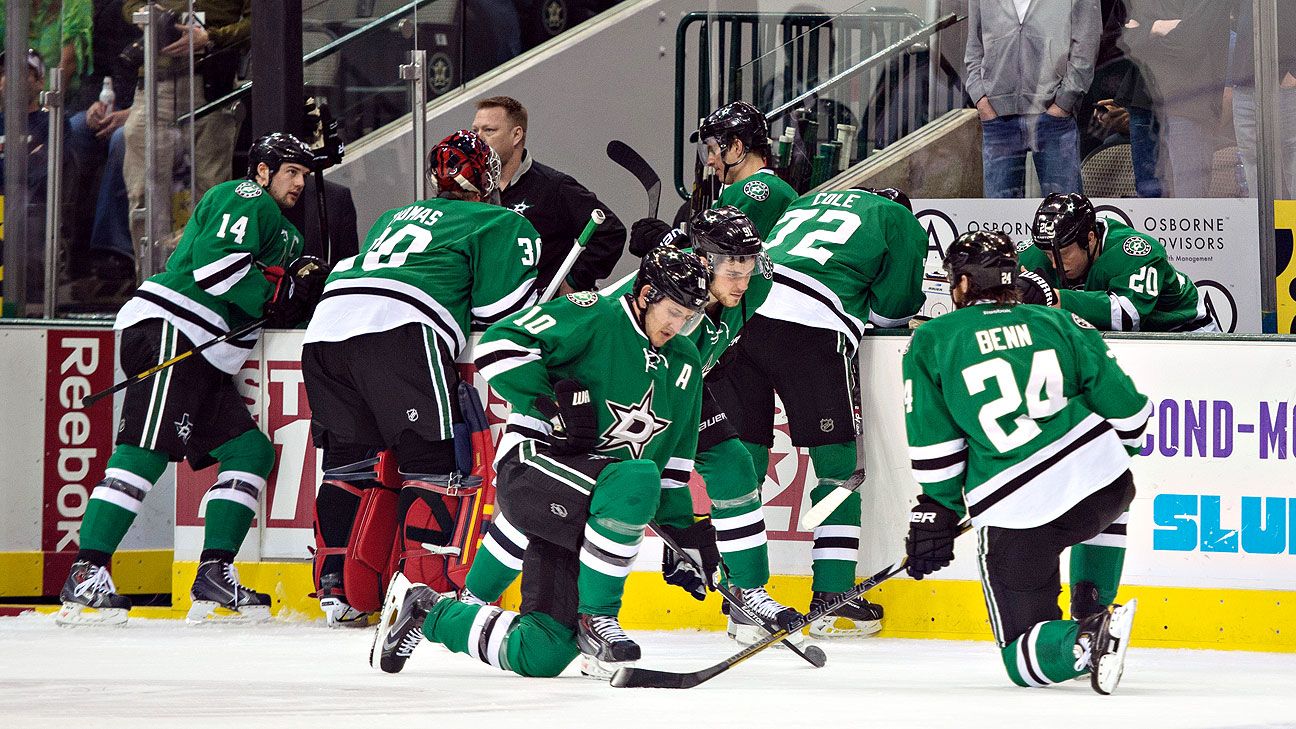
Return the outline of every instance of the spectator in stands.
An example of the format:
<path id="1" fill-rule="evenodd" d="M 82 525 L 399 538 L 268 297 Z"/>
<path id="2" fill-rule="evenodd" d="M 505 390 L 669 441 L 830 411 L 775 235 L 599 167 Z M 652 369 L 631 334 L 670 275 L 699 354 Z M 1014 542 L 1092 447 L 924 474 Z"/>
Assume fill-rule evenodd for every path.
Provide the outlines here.
<path id="1" fill-rule="evenodd" d="M 608 276 L 621 256 L 626 237 L 626 230 L 617 217 L 594 194 L 568 175 L 535 161 L 526 149 L 528 116 L 525 107 L 515 99 L 504 95 L 478 100 L 472 129 L 492 147 L 501 159 L 501 204 L 524 216 L 539 232 L 543 241 L 538 267 L 537 288 L 542 291 L 553 278 L 577 237 L 585 226 L 593 209 L 601 208 L 608 218 L 594 233 L 582 254 L 558 289 L 558 295 L 596 288 L 598 281 Z"/>
<path id="2" fill-rule="evenodd" d="M 31 10 L 29 33 L 29 44 L 42 58 L 51 61 L 58 59 L 62 71 L 63 89 L 66 94 L 74 93 L 79 86 L 81 75 L 90 70 L 92 37 L 92 17 L 90 0 L 30 0 Z M 6 0 L 0 0 L 0 50 L 4 49 L 6 26 Z"/>
<path id="3" fill-rule="evenodd" d="M 109 306 L 122 303 L 133 287 L 135 276 L 134 257 L 128 220 L 128 200 L 123 171 L 125 152 L 124 126 L 133 102 L 136 69 L 122 69 L 118 59 L 121 51 L 141 36 L 139 29 L 122 17 L 123 0 L 95 0 L 93 29 L 94 69 L 82 78 L 81 91 L 69 105 L 68 109 L 82 109 L 71 117 L 67 148 L 71 163 L 67 177 L 69 190 L 81 191 L 98 190 L 96 203 L 72 205 L 69 210 L 70 250 L 68 264 L 73 280 L 72 299 L 86 303 L 99 303 Z M 111 83 L 113 103 L 109 109 L 100 99 L 105 78 Z"/>
<path id="4" fill-rule="evenodd" d="M 1240 4 L 1236 27 L 1236 44 L 1233 54 L 1232 72 L 1233 82 L 1232 103 L 1234 130 L 1245 174 L 1246 188 L 1244 195 L 1257 196 L 1257 155 L 1255 83 L 1255 58 L 1253 40 L 1253 5 L 1246 2 Z M 1280 30 L 1278 51 L 1278 138 L 1280 151 L 1276 160 L 1281 169 L 1282 189 L 1274 191 L 1275 197 L 1290 199 L 1296 196 L 1296 46 L 1285 36 L 1296 31 L 1296 0 L 1277 0 L 1277 26 Z"/>
<path id="5" fill-rule="evenodd" d="M 1089 120 L 1088 127 L 1081 132 L 1080 148 L 1082 163 L 1094 151 L 1115 144 L 1129 144 L 1134 176 L 1136 194 L 1140 197 L 1162 197 L 1162 191 L 1158 165 L 1159 145 L 1159 127 L 1143 70 L 1126 53 L 1121 40 L 1128 17 L 1126 0 L 1101 0 L 1103 27 L 1093 81 L 1078 109 L 1077 121 Z"/>
<path id="6" fill-rule="evenodd" d="M 1019 198 L 1025 194 L 1025 156 L 1032 151 L 1042 192 L 1073 192 L 1081 189 L 1077 122 L 1072 113 L 1092 80 L 1101 27 L 1098 0 L 969 0 L 965 86 L 982 119 L 984 193 L 986 197 Z"/>
<path id="7" fill-rule="evenodd" d="M 1230 13 L 1235 3 L 1224 0 L 1132 0 L 1123 38 L 1132 57 L 1144 65 L 1150 76 L 1150 84 L 1162 121 L 1171 194 L 1176 197 L 1206 197 L 1209 193 L 1214 152 L 1219 148 L 1218 137 L 1229 45 Z"/>
<path id="8" fill-rule="evenodd" d="M 0 162 L 6 153 L 15 153 L 14 144 L 4 144 L 6 121 L 3 109 L 3 100 L 8 92 L 22 93 L 26 96 L 28 173 L 26 183 L 28 195 L 27 214 L 27 245 L 26 286 L 27 304 L 38 303 L 42 300 L 45 241 L 45 210 L 48 174 L 48 141 L 51 115 L 40 107 L 39 97 L 44 85 L 46 69 L 40 56 L 33 50 L 28 50 L 26 56 L 28 73 L 24 84 L 16 84 L 11 89 L 4 68 L 4 53 L 0 51 Z M 3 165 L 0 163 L 0 190 L 4 190 L 8 181 L 4 178 Z"/>
<path id="9" fill-rule="evenodd" d="M 185 17 L 191 0 L 160 0 L 156 5 L 179 14 L 186 22 L 175 25 L 181 36 L 159 50 L 157 93 L 157 127 L 165 132 L 158 135 L 157 160 L 153 172 L 162 190 L 170 192 L 179 138 L 184 135 L 175 133 L 174 121 L 188 111 L 191 82 L 187 72 L 191 46 L 196 57 L 192 92 L 195 108 L 232 90 L 240 53 L 249 43 L 251 24 L 251 0 L 192 0 L 194 10 L 205 14 L 205 24 L 190 22 Z M 218 111 L 196 121 L 194 130 L 195 144 L 193 162 L 196 181 L 195 204 L 207 189 L 230 178 L 233 147 L 238 129 L 238 120 L 232 115 Z M 126 144 L 124 170 L 131 210 L 142 209 L 145 196 L 145 117 L 143 103 L 132 107 L 125 126 Z M 158 230 L 171 230 L 169 194 L 154 210 Z M 132 239 L 138 242 L 148 230 L 143 214 L 131 216 Z M 125 0 L 122 11 L 123 17 L 130 21 L 134 12 L 143 8 L 150 0 Z"/>

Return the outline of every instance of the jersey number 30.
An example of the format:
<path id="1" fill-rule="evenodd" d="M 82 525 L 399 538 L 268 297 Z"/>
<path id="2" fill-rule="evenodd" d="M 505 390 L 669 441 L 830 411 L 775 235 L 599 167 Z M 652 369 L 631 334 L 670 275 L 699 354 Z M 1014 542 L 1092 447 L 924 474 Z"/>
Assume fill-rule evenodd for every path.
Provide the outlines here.
<path id="1" fill-rule="evenodd" d="M 1024 445 L 1040 434 L 1041 430 L 1035 420 L 1059 412 L 1069 401 L 1063 393 L 1063 378 L 1056 350 L 1049 349 L 1035 352 L 1025 390 L 1020 388 L 1010 364 L 1006 359 L 996 357 L 965 368 L 962 375 L 970 395 L 975 396 L 987 390 L 988 383 L 993 379 L 1001 396 L 981 406 L 978 415 L 979 423 L 990 442 L 1002 453 Z M 999 419 L 1011 416 L 1012 431 L 1005 429 Z M 1025 413 L 1020 412 L 1025 403 Z"/>

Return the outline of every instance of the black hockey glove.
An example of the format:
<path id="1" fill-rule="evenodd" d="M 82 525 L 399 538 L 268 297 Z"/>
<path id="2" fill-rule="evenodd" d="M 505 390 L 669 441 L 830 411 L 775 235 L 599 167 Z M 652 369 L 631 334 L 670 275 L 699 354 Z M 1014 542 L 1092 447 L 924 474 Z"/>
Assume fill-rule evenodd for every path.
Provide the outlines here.
<path id="1" fill-rule="evenodd" d="M 684 551 L 686 556 L 681 556 L 668 546 L 663 547 L 662 573 L 666 582 L 680 587 L 697 600 L 705 600 L 708 589 L 715 589 L 721 576 L 720 565 L 721 557 L 716 544 L 716 533 L 709 518 L 705 518 L 684 529 L 661 525 L 657 527 L 671 537 Z"/>
<path id="2" fill-rule="evenodd" d="M 277 282 L 275 292 L 264 308 L 268 328 L 291 328 L 309 319 L 322 293 L 330 268 L 326 262 L 314 256 L 301 256 L 290 263 Z"/>
<path id="3" fill-rule="evenodd" d="M 563 379 L 554 384 L 556 402 L 545 398 L 536 400 L 536 408 L 554 423 L 554 429 L 549 439 L 549 452 L 553 455 L 570 455 L 587 453 L 593 450 L 598 443 L 599 431 L 596 412 L 588 388 L 573 379 Z"/>
<path id="4" fill-rule="evenodd" d="M 906 546 L 908 559 L 906 569 L 910 577 L 918 580 L 950 564 L 954 558 L 954 541 L 958 534 L 958 514 L 924 494 L 918 497 L 918 504 L 912 509 Z"/>
<path id="5" fill-rule="evenodd" d="M 314 156 L 312 168 L 317 171 L 321 171 L 340 163 L 345 152 L 345 146 L 340 137 L 340 123 L 332 117 L 327 106 L 317 106 L 314 97 L 307 97 L 304 108 L 304 131 L 302 139 L 306 141 Z"/>
<path id="6" fill-rule="evenodd" d="M 635 257 L 642 257 L 651 250 L 662 244 L 666 238 L 676 231 L 666 223 L 655 218 L 644 218 L 635 222 L 632 226 L 629 238 L 629 250 Z"/>
<path id="7" fill-rule="evenodd" d="M 1056 306 L 1058 299 L 1056 290 L 1038 272 L 1024 271 L 1017 274 L 1014 285 L 1020 295 L 1023 303 L 1050 306 Z"/>

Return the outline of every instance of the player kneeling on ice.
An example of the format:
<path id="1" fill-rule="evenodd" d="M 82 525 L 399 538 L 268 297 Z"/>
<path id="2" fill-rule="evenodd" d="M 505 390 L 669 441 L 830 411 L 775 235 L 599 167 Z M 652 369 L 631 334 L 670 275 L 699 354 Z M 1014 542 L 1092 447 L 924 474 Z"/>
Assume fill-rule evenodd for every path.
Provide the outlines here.
<path id="1" fill-rule="evenodd" d="M 274 446 L 258 428 L 233 381 L 259 337 L 259 327 L 248 333 L 216 344 L 126 389 L 114 452 L 102 480 L 94 487 L 80 532 L 80 549 L 61 593 L 60 624 L 123 624 L 131 601 L 117 593 L 106 568 L 149 491 L 170 463 L 187 459 L 195 471 L 220 463 L 215 483 L 206 494 L 204 544 L 192 592 L 188 621 L 268 619 L 270 597 L 240 585 L 232 562 L 249 529 L 275 458 Z M 328 272 L 324 262 L 301 256 L 302 237 L 281 211 L 295 205 L 315 159 L 311 150 L 294 136 L 275 132 L 256 141 L 250 148 L 248 178 L 219 184 L 203 195 L 164 271 L 147 279 L 119 312 L 114 327 L 121 332 L 121 364 L 127 375 L 138 375 L 184 352 L 237 331 L 264 317 L 268 326 L 291 326 L 308 317 Z"/>
<path id="2" fill-rule="evenodd" d="M 1022 304 L 1014 282 L 1019 268 L 1012 242 L 999 232 L 975 231 L 960 236 L 947 252 L 946 265 L 956 310 L 918 327 L 903 360 L 906 420 L 913 473 L 923 489 L 909 521 L 907 573 L 918 580 L 952 562 L 960 515 L 968 515 L 979 536 L 982 579 L 991 625 L 1010 678 L 1019 686 L 1042 687 L 1089 673 L 1094 690 L 1108 695 L 1120 680 L 1137 601 L 1112 608 L 1123 562 L 1126 515 L 1135 491 L 1128 465 L 1151 413 L 1151 405 L 1116 362 L 1098 333 L 1079 316 L 1052 308 Z M 1060 554 L 1071 547 L 1072 619 L 1064 621 L 1058 606 Z"/>
<path id="3" fill-rule="evenodd" d="M 455 362 L 466 344 L 472 322 L 488 324 L 513 316 L 535 304 L 536 261 L 541 242 L 533 226 L 517 213 L 486 201 L 498 197 L 501 164 L 494 151 L 473 132 L 459 130 L 429 150 L 426 169 L 437 196 L 390 210 L 379 217 L 359 254 L 339 262 L 327 281 L 317 313 L 304 335 L 303 376 L 312 407 L 314 442 L 323 449 L 324 479 L 316 499 L 316 545 L 314 571 L 320 605 L 330 625 L 368 626 L 368 614 L 380 609 L 387 580 L 398 567 L 407 576 L 448 590 L 447 558 L 462 500 L 480 487 L 479 479 L 463 477 L 457 469 L 452 424 L 460 421 Z M 381 450 L 395 456 L 400 475 L 381 481 L 375 467 Z"/>
<path id="4" fill-rule="evenodd" d="M 371 664 L 391 674 L 401 670 L 421 636 L 500 668 L 528 676 L 556 676 L 579 655 L 584 674 L 603 678 L 640 658 L 640 647 L 624 633 L 618 619 L 624 585 L 666 481 L 686 478 L 693 468 L 702 398 L 702 366 L 697 350 L 685 337 L 697 324 L 706 301 L 710 274 L 707 264 L 694 254 L 663 246 L 643 258 L 632 294 L 612 298 L 581 291 L 536 307 L 488 329 L 473 352 L 478 370 L 513 409 L 497 451 L 497 507 L 503 519 L 526 551 L 497 553 L 493 561 L 480 557 L 500 544 L 486 541 L 467 578 L 470 587 L 478 570 L 522 569 L 521 614 L 474 602 L 458 601 L 396 575 L 388 592 L 371 655 Z"/>

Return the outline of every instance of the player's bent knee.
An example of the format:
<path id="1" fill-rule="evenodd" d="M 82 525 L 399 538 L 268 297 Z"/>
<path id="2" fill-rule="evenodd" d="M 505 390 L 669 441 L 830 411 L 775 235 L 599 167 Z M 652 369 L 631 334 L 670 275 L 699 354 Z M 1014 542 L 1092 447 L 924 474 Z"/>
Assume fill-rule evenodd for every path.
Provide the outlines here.
<path id="1" fill-rule="evenodd" d="M 755 469 L 749 452 L 737 438 L 731 438 L 720 443 L 705 453 L 705 458 L 698 461 L 698 469 L 706 483 L 706 490 L 713 504 L 729 502 L 745 497 L 753 492 L 753 486 L 758 483 Z"/>
<path id="2" fill-rule="evenodd" d="M 244 432 L 212 450 L 212 455 L 220 462 L 222 470 L 241 471 L 258 475 L 264 478 L 268 477 L 273 468 L 275 460 L 275 449 L 270 440 L 258 429 L 253 429 Z"/>
<path id="3" fill-rule="evenodd" d="M 599 475 L 590 514 L 596 517 L 604 500 L 601 494 L 615 494 L 615 509 L 620 520 L 646 525 L 656 511 L 661 487 L 661 475 L 655 463 L 645 459 L 631 459 L 609 465 Z"/>

